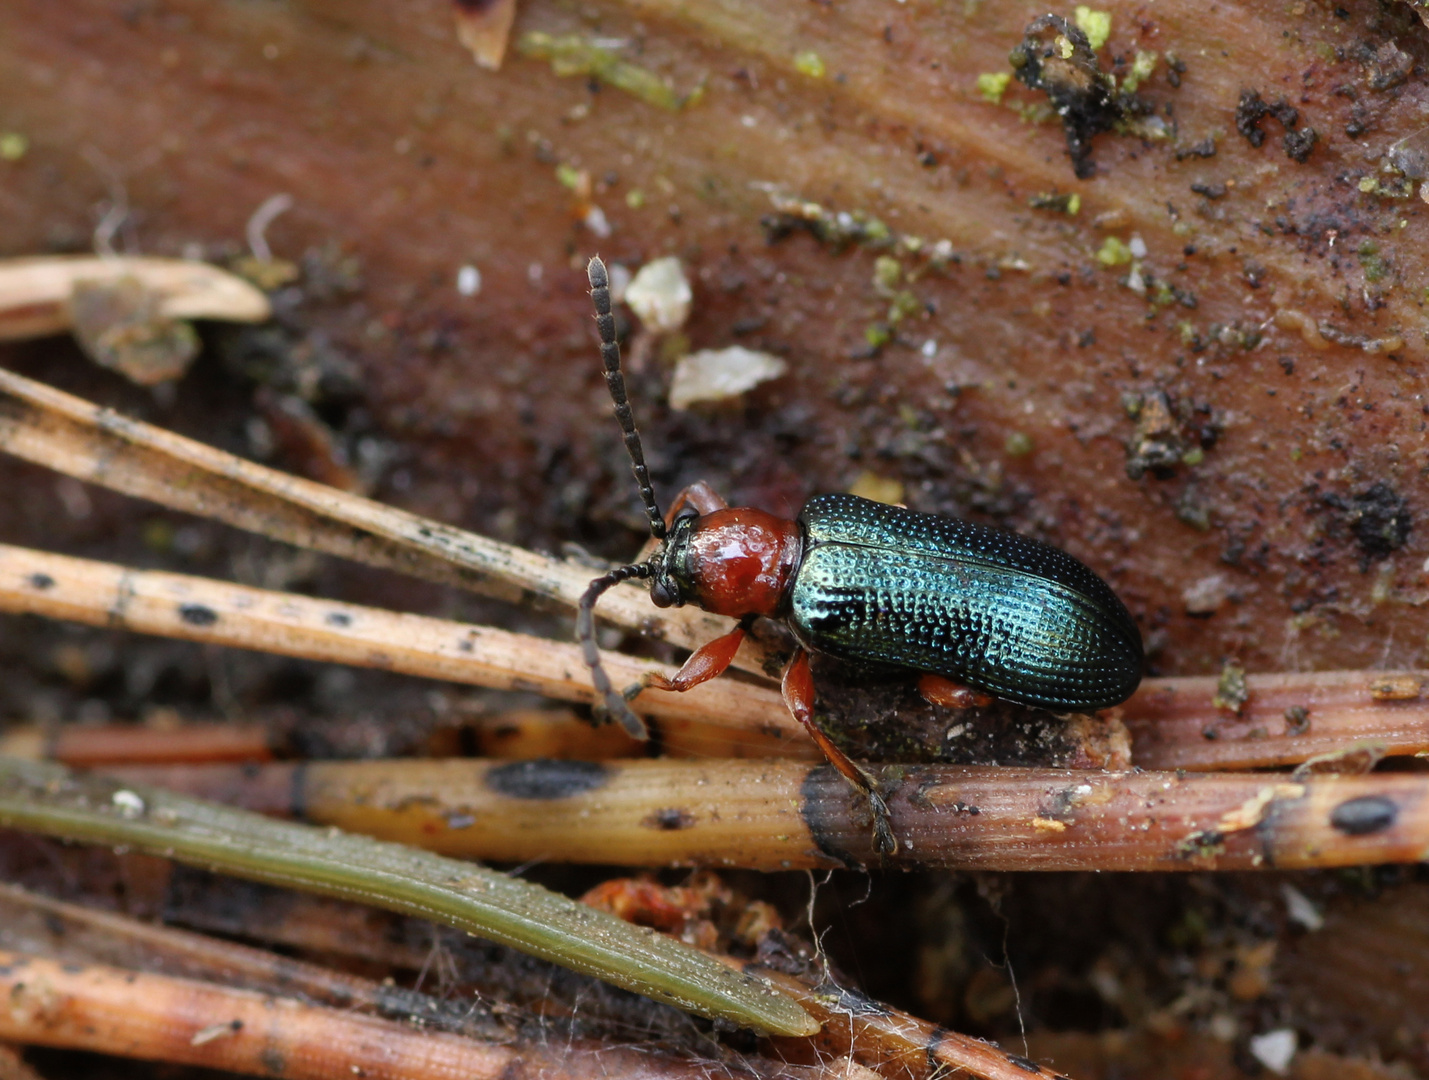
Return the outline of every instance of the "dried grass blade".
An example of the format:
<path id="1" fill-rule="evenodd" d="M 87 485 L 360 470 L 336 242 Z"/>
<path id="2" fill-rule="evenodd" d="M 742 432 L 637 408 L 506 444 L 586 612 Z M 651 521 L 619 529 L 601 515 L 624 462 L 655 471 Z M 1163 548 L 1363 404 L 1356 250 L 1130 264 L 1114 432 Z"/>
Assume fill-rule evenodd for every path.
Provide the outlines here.
<path id="1" fill-rule="evenodd" d="M 683 944 L 645 931 L 532 884 L 471 864 L 364 837 L 285 822 L 155 789 L 144 788 L 47 764 L 0 758 L 0 825 L 84 842 L 126 846 L 236 876 L 362 902 L 445 923 L 701 1015 L 715 1016 L 771 1033 L 809 1036 L 819 1027 L 795 1002 L 758 980 L 738 974 Z"/>

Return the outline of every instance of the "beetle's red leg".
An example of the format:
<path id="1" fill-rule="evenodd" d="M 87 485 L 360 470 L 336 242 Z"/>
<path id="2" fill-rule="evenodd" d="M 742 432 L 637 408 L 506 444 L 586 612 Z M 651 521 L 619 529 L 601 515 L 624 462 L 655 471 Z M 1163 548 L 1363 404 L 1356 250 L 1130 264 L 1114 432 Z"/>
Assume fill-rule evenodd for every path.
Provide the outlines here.
<path id="1" fill-rule="evenodd" d="M 692 506 L 702 515 L 718 510 L 728 508 L 727 502 L 704 481 L 697 481 L 684 489 L 678 494 L 665 515 L 666 528 L 671 528 L 678 512 L 685 506 Z M 651 537 L 646 542 L 635 562 L 647 562 L 664 541 Z"/>
<path id="2" fill-rule="evenodd" d="M 988 694 L 935 674 L 928 673 L 921 676 L 918 683 L 918 690 L 921 696 L 931 704 L 955 708 L 986 707 L 995 700 Z"/>
<path id="3" fill-rule="evenodd" d="M 808 653 L 799 648 L 783 672 L 781 689 L 784 701 L 793 716 L 803 725 L 829 761 L 854 787 L 868 798 L 873 820 L 875 850 L 880 854 L 893 854 L 897 849 L 897 842 L 892 829 L 886 804 L 877 790 L 873 777 L 838 748 L 814 722 L 815 691 Z"/>
<path id="4" fill-rule="evenodd" d="M 675 498 L 666 515 L 667 526 L 671 524 L 680 510 L 687 505 L 692 506 L 702 515 L 715 511 L 728 508 L 728 503 L 709 485 L 704 481 L 697 481 L 681 491 Z"/>
<path id="5" fill-rule="evenodd" d="M 674 678 L 667 678 L 655 671 L 642 676 L 640 685 L 669 691 L 684 692 L 723 673 L 731 664 L 746 634 L 748 628 L 744 620 L 735 629 L 699 647 L 685 662 Z"/>

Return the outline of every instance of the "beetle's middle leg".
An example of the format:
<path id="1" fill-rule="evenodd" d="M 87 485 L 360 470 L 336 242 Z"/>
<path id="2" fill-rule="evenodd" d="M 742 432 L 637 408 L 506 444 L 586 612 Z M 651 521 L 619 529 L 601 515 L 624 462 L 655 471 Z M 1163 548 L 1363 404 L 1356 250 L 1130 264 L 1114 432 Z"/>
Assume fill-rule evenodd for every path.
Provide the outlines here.
<path id="1" fill-rule="evenodd" d="M 881 856 L 897 852 L 897 841 L 892 829 L 887 805 L 878 791 L 873 777 L 838 748 L 814 722 L 815 691 L 808 653 L 802 648 L 797 650 L 784 671 L 781 688 L 784 700 L 791 713 L 805 728 L 832 765 L 845 777 L 854 788 L 868 799 L 873 819 L 874 847 Z"/>

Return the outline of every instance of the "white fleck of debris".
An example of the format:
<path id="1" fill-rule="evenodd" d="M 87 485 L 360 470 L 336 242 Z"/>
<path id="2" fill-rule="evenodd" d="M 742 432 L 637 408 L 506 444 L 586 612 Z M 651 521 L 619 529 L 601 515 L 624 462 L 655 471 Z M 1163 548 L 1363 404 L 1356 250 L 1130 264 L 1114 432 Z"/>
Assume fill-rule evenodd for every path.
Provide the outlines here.
<path id="1" fill-rule="evenodd" d="M 1149 251 L 1143 239 L 1137 234 L 1133 234 L 1130 239 L 1128 244 L 1128 248 L 1132 256 L 1137 259 L 1144 259 Z"/>
<path id="2" fill-rule="evenodd" d="M 682 410 L 697 402 L 725 400 L 738 395 L 764 382 L 782 376 L 787 370 L 787 364 L 778 357 L 737 346 L 718 350 L 702 350 L 683 357 L 677 364 L 672 381 L 669 400 L 672 408 Z"/>
<path id="3" fill-rule="evenodd" d="M 191 1046 L 197 1047 L 205 1045 L 217 1039 L 236 1035 L 242 1028 L 242 1021 L 235 1020 L 209 1025 L 198 1031 L 191 1039 Z"/>
<path id="4" fill-rule="evenodd" d="M 937 343 L 935 339 L 929 338 L 923 344 L 920 351 L 923 357 L 930 359 L 936 355 L 938 347 Z"/>
<path id="5" fill-rule="evenodd" d="M 1223 574 L 1212 574 L 1196 581 L 1183 590 L 1182 597 L 1186 613 L 1192 615 L 1211 615 L 1221 608 L 1229 596 L 1229 583 Z"/>
<path id="6" fill-rule="evenodd" d="M 1285 1073 L 1297 1050 L 1297 1034 L 1292 1028 L 1280 1028 L 1263 1034 L 1251 1037 L 1249 1041 L 1249 1048 L 1252 1056 L 1269 1070 L 1278 1074 Z"/>
<path id="7" fill-rule="evenodd" d="M 245 230 L 247 242 L 255 259 L 265 262 L 272 260 L 272 253 L 266 239 L 266 231 L 276 218 L 291 209 L 294 204 L 293 197 L 285 193 L 278 193 L 263 201 L 249 218 Z"/>
<path id="8" fill-rule="evenodd" d="M 1281 886 L 1281 893 L 1286 905 L 1288 917 L 1294 922 L 1312 932 L 1320 930 L 1324 924 L 1324 917 L 1312 901 L 1293 885 L 1286 883 Z"/>
<path id="9" fill-rule="evenodd" d="M 754 116 L 745 114 L 740 119 L 741 124 L 746 128 L 753 128 L 757 126 L 757 121 Z"/>
<path id="10" fill-rule="evenodd" d="M 479 268 L 472 264 L 466 264 L 459 268 L 456 279 L 456 289 L 461 296 L 468 297 L 478 295 L 482 286 L 482 278 Z"/>
<path id="11" fill-rule="evenodd" d="M 145 804 L 142 798 L 132 791 L 126 789 L 122 789 L 112 793 L 111 802 L 123 817 L 132 819 L 141 815 L 145 810 Z"/>
<path id="12" fill-rule="evenodd" d="M 544 269 L 541 263 L 532 263 L 528 266 L 527 273 L 528 281 L 533 285 L 538 283 L 543 279 Z"/>
<path id="13" fill-rule="evenodd" d="M 1146 290 L 1145 282 L 1141 267 L 1139 263 L 1133 263 L 1132 268 L 1126 280 L 1127 287 L 1138 294 L 1144 294 Z"/>
<path id="14" fill-rule="evenodd" d="M 600 207 L 592 205 L 584 217 L 584 225 L 598 238 L 608 238 L 612 232 L 612 228 L 606 215 Z"/>
<path id="15" fill-rule="evenodd" d="M 625 290 L 625 301 L 649 330 L 660 333 L 676 330 L 683 326 L 689 316 L 692 300 L 692 290 L 679 259 L 671 255 L 647 263 L 637 272 Z"/>
<path id="16" fill-rule="evenodd" d="M 624 264 L 612 262 L 608 266 L 609 286 L 613 302 L 619 303 L 624 301 L 625 291 L 629 286 L 632 279 L 632 273 Z"/>
<path id="17" fill-rule="evenodd" d="M 958 724 L 952 726 L 945 732 L 945 740 L 952 740 L 958 738 L 966 732 L 967 728 L 967 724 Z"/>
<path id="18" fill-rule="evenodd" d="M 1208 1024 L 1208 1030 L 1212 1037 L 1221 1042 L 1230 1042 L 1235 1039 L 1237 1032 L 1237 1023 L 1235 1017 L 1229 1013 L 1219 1012 L 1210 1017 Z"/>

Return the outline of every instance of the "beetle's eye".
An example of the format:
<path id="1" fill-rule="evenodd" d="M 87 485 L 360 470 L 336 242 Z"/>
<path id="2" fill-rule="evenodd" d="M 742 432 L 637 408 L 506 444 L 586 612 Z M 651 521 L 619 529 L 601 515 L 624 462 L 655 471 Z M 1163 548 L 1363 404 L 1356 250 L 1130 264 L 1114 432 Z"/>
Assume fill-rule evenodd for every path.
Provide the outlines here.
<path id="1" fill-rule="evenodd" d="M 699 517 L 701 512 L 692 504 L 686 503 L 678 510 L 674 516 L 674 520 Z"/>
<path id="2" fill-rule="evenodd" d="M 652 583 L 650 593 L 652 602 L 658 607 L 665 608 L 679 605 L 680 599 L 675 583 L 667 577 L 658 577 Z"/>

